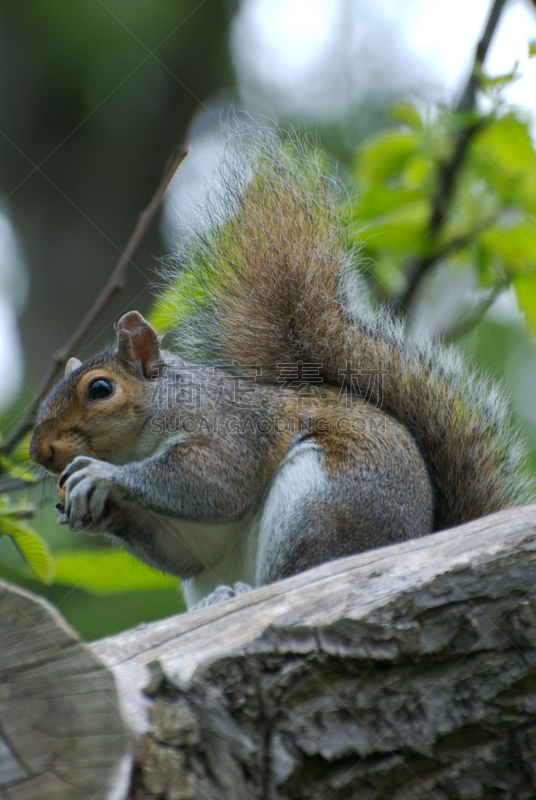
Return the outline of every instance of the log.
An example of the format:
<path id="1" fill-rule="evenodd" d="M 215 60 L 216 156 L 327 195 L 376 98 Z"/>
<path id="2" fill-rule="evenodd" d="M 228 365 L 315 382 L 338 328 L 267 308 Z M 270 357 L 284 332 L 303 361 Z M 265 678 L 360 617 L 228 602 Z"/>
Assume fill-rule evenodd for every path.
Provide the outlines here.
<path id="1" fill-rule="evenodd" d="M 107 722 L 96 734 L 95 707 L 84 708 L 73 688 L 77 706 L 59 718 L 64 727 L 68 718 L 73 741 L 90 728 L 98 741 L 107 740 L 94 758 L 93 797 L 123 797 L 132 800 L 251 800 L 345 799 L 446 800 L 505 798 L 527 800 L 536 796 L 536 505 L 499 513 L 450 530 L 329 563 L 221 604 L 149 624 L 85 646 L 75 644 L 92 659 L 92 669 L 114 676 L 125 734 Z M 90 798 L 91 794 L 17 794 L 29 779 L 24 733 L 12 747 L 11 725 L 27 727 L 26 737 L 35 735 L 35 718 L 26 716 L 24 693 L 18 690 L 6 716 L 4 700 L 0 705 L 0 729 L 14 758 L 5 764 L 25 766 L 26 775 L 5 770 L 0 749 L 0 799 L 5 800 L 50 797 Z M 64 681 L 88 683 L 72 659 L 72 637 L 47 648 L 46 636 L 44 650 L 35 667 L 47 668 L 53 660 Z M 25 662 L 37 624 L 22 623 L 8 680 L 35 668 Z M 117 710 L 116 700 L 103 689 L 104 711 Z M 31 681 L 37 700 L 55 708 L 47 687 L 41 696 Z M 133 770 L 129 780 L 125 779 L 126 752 Z M 50 713 L 48 736 L 54 736 L 55 714 Z M 0 605 L 0 628 L 3 632 L 5 610 Z M 12 716 L 19 703 L 23 709 L 17 720 Z M 109 784 L 112 761 L 116 783 Z"/>
<path id="2" fill-rule="evenodd" d="M 0 800 L 81 800 L 124 796 L 129 773 L 130 757 L 113 677 L 110 672 L 79 639 L 50 604 L 37 596 L 2 581 L 0 585 Z"/>

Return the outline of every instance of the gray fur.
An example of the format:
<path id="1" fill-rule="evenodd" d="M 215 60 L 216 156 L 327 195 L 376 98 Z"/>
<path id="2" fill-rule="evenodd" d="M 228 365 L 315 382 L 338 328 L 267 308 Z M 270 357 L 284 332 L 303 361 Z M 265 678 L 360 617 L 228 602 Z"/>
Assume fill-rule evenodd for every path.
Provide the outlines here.
<path id="1" fill-rule="evenodd" d="M 370 303 L 345 242 L 333 182 L 310 154 L 293 153 L 269 136 L 237 167 L 235 150 L 224 193 L 206 212 L 215 228 L 192 237 L 185 245 L 173 280 L 180 295 L 185 277 L 198 283 L 190 312 L 177 319 L 174 345 L 183 358 L 160 350 L 156 332 L 134 311 L 122 319 L 119 347 L 75 368 L 42 405 L 32 445 L 35 461 L 61 469 L 67 497 L 61 521 L 72 528 L 107 533 L 148 563 L 183 578 L 188 605 L 205 605 L 237 594 L 246 586 L 276 580 L 327 560 L 452 526 L 524 500 L 533 491 L 521 468 L 522 449 L 511 431 L 503 390 L 466 367 L 458 353 L 414 330 L 409 336 L 400 320 Z M 93 404 L 87 431 L 71 410 L 81 401 L 76 390 L 100 368 L 125 383 L 124 416 L 106 416 Z M 304 410 L 302 393 L 292 383 L 282 391 L 280 364 L 318 365 L 315 400 Z M 111 449 L 114 431 L 103 418 L 127 431 Z M 153 356 L 159 368 L 153 376 L 150 369 Z M 135 437 L 125 419 L 134 419 Z"/>

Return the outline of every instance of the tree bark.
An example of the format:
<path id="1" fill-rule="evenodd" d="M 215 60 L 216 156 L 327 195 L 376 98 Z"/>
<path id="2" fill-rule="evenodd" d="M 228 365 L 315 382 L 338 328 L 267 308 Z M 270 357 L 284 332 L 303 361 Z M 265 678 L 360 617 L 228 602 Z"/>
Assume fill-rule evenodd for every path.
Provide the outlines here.
<path id="1" fill-rule="evenodd" d="M 6 672 L 0 696 L 0 732 L 6 744 L 0 748 L 0 800 L 26 800 L 34 797 L 193 800 L 299 799 L 458 800 L 473 798 L 536 799 L 536 505 L 502 512 L 451 530 L 333 562 L 221 604 L 154 623 L 85 646 L 79 643 L 41 599 L 19 614 L 10 593 L 29 601 L 27 593 L 7 589 L 0 610 L 0 653 L 13 649 L 0 663 Z M 68 749 L 41 746 L 39 736 L 63 742 L 67 730 L 72 753 L 85 755 L 82 766 L 67 757 Z M 109 682 L 114 675 L 125 733 L 119 729 L 117 705 Z M 60 773 L 65 782 L 50 795 L 44 787 Z M 36 745 L 43 757 L 31 762 L 30 753 Z M 48 616 L 62 633 L 52 635 Z M 24 698 L 28 686 L 33 701 Z M 127 775 L 128 758 L 134 770 Z M 83 767 L 91 762 L 91 776 Z"/>

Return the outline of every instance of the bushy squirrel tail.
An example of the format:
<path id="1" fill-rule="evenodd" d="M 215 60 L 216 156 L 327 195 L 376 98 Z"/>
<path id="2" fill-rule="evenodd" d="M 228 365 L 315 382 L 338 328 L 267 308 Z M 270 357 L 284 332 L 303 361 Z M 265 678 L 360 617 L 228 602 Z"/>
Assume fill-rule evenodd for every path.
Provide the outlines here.
<path id="1" fill-rule="evenodd" d="M 500 390 L 483 377 L 468 370 L 456 352 L 423 336 L 407 336 L 403 325 L 387 310 L 372 307 L 346 242 L 340 218 L 341 204 L 333 200 L 337 190 L 317 154 L 300 152 L 269 137 L 256 144 L 254 174 L 238 169 L 227 184 L 224 202 L 213 205 L 211 230 L 188 241 L 172 288 L 180 317 L 176 340 L 184 356 L 247 369 L 261 365 L 263 380 L 276 380 L 283 364 L 318 364 L 325 382 L 342 384 L 398 419 L 411 431 L 421 448 L 433 483 L 436 500 L 434 529 L 443 529 L 524 501 L 529 491 L 520 466 L 522 452 L 510 429 L 507 404 Z"/>

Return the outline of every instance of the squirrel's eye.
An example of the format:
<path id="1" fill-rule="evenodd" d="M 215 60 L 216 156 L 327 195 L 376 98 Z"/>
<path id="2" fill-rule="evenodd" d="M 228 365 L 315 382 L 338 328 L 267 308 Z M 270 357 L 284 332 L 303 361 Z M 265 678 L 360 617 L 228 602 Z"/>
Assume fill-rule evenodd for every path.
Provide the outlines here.
<path id="1" fill-rule="evenodd" d="M 97 379 L 91 383 L 88 389 L 88 398 L 90 401 L 107 398 L 113 393 L 113 383 L 104 379 Z"/>

